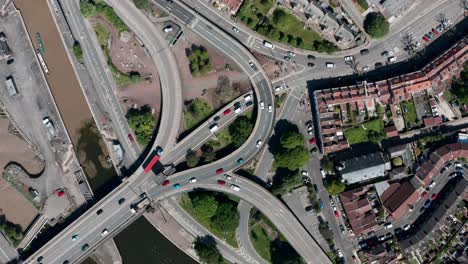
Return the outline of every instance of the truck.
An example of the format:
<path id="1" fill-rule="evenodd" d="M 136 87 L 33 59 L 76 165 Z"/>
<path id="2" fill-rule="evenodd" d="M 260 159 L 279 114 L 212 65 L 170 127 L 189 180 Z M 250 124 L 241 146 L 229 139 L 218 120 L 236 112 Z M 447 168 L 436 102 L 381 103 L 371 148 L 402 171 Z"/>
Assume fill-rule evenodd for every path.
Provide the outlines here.
<path id="1" fill-rule="evenodd" d="M 49 134 L 53 137 L 56 137 L 56 131 L 54 126 L 50 118 L 51 117 L 44 117 L 42 121 L 44 125 L 48 130 Z"/>
<path id="2" fill-rule="evenodd" d="M 155 164 L 156 165 L 160 158 L 160 157 L 158 154 L 158 149 L 155 149 L 151 154 L 144 164 L 144 173 L 147 173 L 152 170 Z"/>
<path id="3" fill-rule="evenodd" d="M 143 198 L 139 201 L 138 202 L 133 204 L 130 206 L 131 210 L 132 213 L 134 214 L 138 211 L 144 208 L 150 204 L 150 200 L 147 196 L 146 193 L 144 193 L 141 195 L 145 198 Z"/>

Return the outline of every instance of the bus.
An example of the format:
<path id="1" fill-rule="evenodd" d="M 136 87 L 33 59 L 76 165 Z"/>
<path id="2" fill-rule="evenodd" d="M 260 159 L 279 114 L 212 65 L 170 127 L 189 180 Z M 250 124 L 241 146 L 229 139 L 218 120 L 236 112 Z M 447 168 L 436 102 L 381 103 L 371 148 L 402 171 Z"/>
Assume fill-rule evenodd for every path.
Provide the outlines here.
<path id="1" fill-rule="evenodd" d="M 160 157 L 158 154 L 158 150 L 154 150 L 146 161 L 144 165 L 144 173 L 149 173 L 147 172 L 151 171 L 155 164 L 159 161 Z"/>

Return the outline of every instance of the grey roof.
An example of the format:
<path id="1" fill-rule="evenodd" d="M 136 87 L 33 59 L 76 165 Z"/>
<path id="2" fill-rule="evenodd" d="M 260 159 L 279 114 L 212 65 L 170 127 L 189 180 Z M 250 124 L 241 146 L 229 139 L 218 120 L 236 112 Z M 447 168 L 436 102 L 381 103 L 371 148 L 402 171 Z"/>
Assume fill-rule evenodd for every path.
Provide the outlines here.
<path id="1" fill-rule="evenodd" d="M 314 1 L 310 3 L 304 11 L 305 14 L 314 19 L 321 20 L 325 14 L 324 13 L 320 5 Z"/>
<path id="2" fill-rule="evenodd" d="M 339 24 L 335 16 L 329 13 L 327 13 L 322 19 L 320 22 L 320 23 L 322 26 L 324 31 L 332 32 L 336 32 L 339 28 L 340 25 Z"/>
<path id="3" fill-rule="evenodd" d="M 363 155 L 346 160 L 345 161 L 345 168 L 341 172 L 343 180 L 348 184 L 350 184 L 368 180 L 379 177 L 385 176 L 385 161 L 383 157 L 383 154 L 379 152 Z"/>
<path id="4" fill-rule="evenodd" d="M 401 145 L 394 146 L 387 148 L 387 152 L 389 153 L 391 158 L 398 156 L 404 155 L 403 154 L 407 149 L 407 144 L 403 144 Z"/>
<path id="5" fill-rule="evenodd" d="M 348 44 L 352 43 L 354 40 L 354 36 L 353 32 L 349 27 L 344 24 L 336 31 L 335 36 L 337 37 L 338 41 L 339 42 L 343 43 Z"/>
<path id="6" fill-rule="evenodd" d="M 16 87 L 16 85 L 14 81 L 12 76 L 8 76 L 5 82 L 5 84 L 7 89 L 10 96 L 13 96 L 17 94 L 18 93 Z"/>

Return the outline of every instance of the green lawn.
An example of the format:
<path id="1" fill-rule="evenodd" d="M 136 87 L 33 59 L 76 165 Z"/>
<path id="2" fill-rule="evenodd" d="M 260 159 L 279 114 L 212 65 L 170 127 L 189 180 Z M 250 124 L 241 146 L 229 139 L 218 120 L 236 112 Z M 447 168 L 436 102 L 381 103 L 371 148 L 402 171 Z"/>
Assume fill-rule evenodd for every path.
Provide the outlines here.
<path id="1" fill-rule="evenodd" d="M 403 115 L 405 120 L 405 124 L 407 125 L 408 123 L 413 127 L 419 126 L 421 123 L 422 122 L 418 120 L 415 107 L 412 100 L 408 100 L 410 101 L 403 102 L 401 105 Z M 405 110 L 406 107 L 406 112 Z"/>
<path id="2" fill-rule="evenodd" d="M 251 28 L 251 29 L 255 29 L 255 26 L 259 23 L 261 18 L 265 16 L 272 7 L 274 3 L 274 0 L 245 0 L 236 16 L 245 24 Z"/>
<path id="3" fill-rule="evenodd" d="M 184 194 L 180 202 L 181 207 L 199 223 L 207 229 L 213 234 L 217 237 L 224 240 L 230 245 L 236 248 L 239 248 L 236 237 L 235 230 L 223 230 L 221 231 L 213 227 L 213 226 L 210 219 L 206 219 L 198 216 L 193 210 L 193 206 L 190 199 L 187 194 Z"/>
<path id="4" fill-rule="evenodd" d="M 345 129 L 344 132 L 345 136 L 348 141 L 350 145 L 369 141 L 368 135 L 368 131 L 371 130 L 377 132 L 383 132 L 384 126 L 384 124 L 382 119 L 375 119 L 364 123 L 362 123 L 355 127 Z"/>
<path id="5" fill-rule="evenodd" d="M 202 99 L 198 98 L 194 100 L 188 105 L 186 110 L 184 110 L 184 117 L 186 129 L 189 129 L 193 127 L 206 118 L 211 114 L 213 110 L 210 104 L 206 101 Z"/>
<path id="6" fill-rule="evenodd" d="M 272 240 L 263 227 L 259 224 L 255 222 L 252 224 L 251 222 L 250 231 L 250 237 L 252 244 L 254 247 L 257 253 L 264 259 L 271 263 L 271 256 L 270 245 L 273 240 Z"/>

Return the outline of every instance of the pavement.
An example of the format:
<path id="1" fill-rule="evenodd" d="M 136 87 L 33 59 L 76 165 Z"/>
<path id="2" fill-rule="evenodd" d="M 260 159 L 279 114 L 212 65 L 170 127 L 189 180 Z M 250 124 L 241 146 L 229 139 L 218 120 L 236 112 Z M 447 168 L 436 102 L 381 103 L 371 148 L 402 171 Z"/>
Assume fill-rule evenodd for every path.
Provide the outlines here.
<path id="1" fill-rule="evenodd" d="M 253 206 L 243 200 L 241 200 L 238 205 L 238 210 L 240 217 L 238 230 L 237 228 L 236 232 L 237 240 L 241 249 L 248 255 L 251 259 L 250 263 L 269 263 L 261 257 L 254 248 L 252 243 L 250 239 L 250 224 L 249 226 L 250 218 L 250 213 Z"/>
<path id="2" fill-rule="evenodd" d="M 3 263 L 7 263 L 14 260 L 18 258 L 19 256 L 15 248 L 11 246 L 11 245 L 3 234 L 3 233 L 0 232 L 0 262 Z"/>

